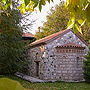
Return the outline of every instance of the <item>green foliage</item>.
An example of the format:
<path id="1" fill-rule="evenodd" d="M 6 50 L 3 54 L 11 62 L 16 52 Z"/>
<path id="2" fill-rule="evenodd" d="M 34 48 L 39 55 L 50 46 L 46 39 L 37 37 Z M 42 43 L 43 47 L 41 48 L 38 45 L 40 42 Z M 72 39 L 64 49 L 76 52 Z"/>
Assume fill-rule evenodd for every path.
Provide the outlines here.
<path id="1" fill-rule="evenodd" d="M 66 0 L 65 5 L 66 9 L 70 10 L 69 11 L 70 21 L 68 22 L 68 26 L 66 27 L 71 28 L 73 27 L 74 32 L 78 31 L 77 30 L 81 33 L 82 33 L 81 26 L 85 24 L 86 21 L 88 25 L 90 28 L 90 12 L 89 14 L 90 8 L 90 0 Z M 78 14 L 78 18 L 77 16 Z M 79 22 L 79 26 L 78 24 Z"/>
<path id="2" fill-rule="evenodd" d="M 55 6 L 55 9 L 51 8 L 50 10 L 50 14 L 49 12 L 47 16 L 46 15 L 47 19 L 47 22 L 44 22 L 42 29 L 41 27 L 40 30 L 41 28 L 40 32 L 36 32 L 35 37 L 38 39 L 45 37 L 52 34 L 63 30 L 67 28 L 66 26 L 67 26 L 69 19 L 69 12 L 67 11 L 65 12 L 64 4 L 63 3 L 65 2 L 60 2 L 60 4 Z"/>
<path id="3" fill-rule="evenodd" d="M 24 0 L 26 7 L 28 5 L 30 1 L 28 0 Z"/>
<path id="4" fill-rule="evenodd" d="M 0 78 L 0 89 L 3 90 L 26 90 L 18 81 L 12 80 L 8 78 Z"/>
<path id="5" fill-rule="evenodd" d="M 90 0 L 66 0 L 65 5 L 66 9 L 68 9 L 69 10 L 70 20 L 68 24 L 68 28 L 72 28 L 73 27 L 75 33 L 78 29 L 79 32 L 82 33 L 81 28 L 81 26 L 85 24 L 86 21 L 88 25 L 90 28 L 90 12 L 89 14 L 90 6 Z M 34 8 L 38 6 L 40 12 L 41 10 L 43 5 L 45 5 L 47 1 L 50 3 L 50 1 L 54 1 L 52 0 L 20 0 L 21 1 L 21 5 L 17 7 L 19 8 L 17 9 L 20 9 L 20 11 L 23 15 L 24 14 L 26 10 L 27 13 L 29 11 L 31 12 L 37 9 Z M 0 10 L 1 10 L 5 12 L 7 13 L 8 16 L 8 13 L 6 12 L 8 7 L 8 6 L 12 6 L 12 0 L 1 0 L 0 3 Z M 84 16 L 80 18 L 82 19 L 81 20 L 77 18 L 77 14 L 79 16 Z M 76 22 L 77 20 L 79 24 L 80 22 L 80 24 L 79 26 Z M 20 1 L 18 0 L 16 0 L 18 1 Z"/>
<path id="6" fill-rule="evenodd" d="M 83 61 L 84 67 L 83 66 L 84 73 L 83 71 L 84 77 L 84 79 L 87 80 L 85 81 L 90 83 L 90 41 L 89 39 L 89 44 L 88 49 L 89 49 L 87 53 L 87 55 L 85 55 L 86 60 Z"/>
<path id="7" fill-rule="evenodd" d="M 1 31 L 0 36 L 0 74 L 3 74 L 8 75 L 13 74 L 24 66 L 26 62 L 24 59 L 24 45 L 22 41 L 22 28 L 20 24 L 21 18 L 22 17 L 19 11 L 15 9 L 12 9 L 12 11 L 9 7 L 8 10 L 8 11 L 10 14 L 8 17 L 5 12 L 2 12 L 1 15 L 1 20 L 2 20 L 0 24 L 0 33 Z"/>
<path id="8" fill-rule="evenodd" d="M 43 32 L 38 33 L 40 32 L 36 32 L 35 34 L 35 38 L 40 39 L 46 36 L 45 35 Z"/>
<path id="9" fill-rule="evenodd" d="M 35 10 L 35 7 L 39 6 L 37 7 L 39 7 L 39 11 L 41 11 L 43 5 L 45 5 L 47 1 L 50 3 L 50 1 L 54 2 L 52 1 L 54 0 L 20 0 L 21 4 L 21 5 L 17 8 L 21 10 L 19 11 L 23 14 L 24 14 L 26 10 L 26 12 L 30 11 L 31 12 Z M 0 3 L 0 8 L 1 6 L 0 10 L 6 11 L 5 10 L 7 11 L 7 8 L 10 6 L 12 6 L 13 2 L 12 0 L 1 0 Z M 16 1 L 18 2 L 19 0 Z"/>
<path id="10" fill-rule="evenodd" d="M 82 34 L 78 32 L 77 33 L 88 43 L 89 43 L 90 35 L 90 30 L 87 24 L 86 26 L 82 26 L 81 28 L 82 32 Z"/>

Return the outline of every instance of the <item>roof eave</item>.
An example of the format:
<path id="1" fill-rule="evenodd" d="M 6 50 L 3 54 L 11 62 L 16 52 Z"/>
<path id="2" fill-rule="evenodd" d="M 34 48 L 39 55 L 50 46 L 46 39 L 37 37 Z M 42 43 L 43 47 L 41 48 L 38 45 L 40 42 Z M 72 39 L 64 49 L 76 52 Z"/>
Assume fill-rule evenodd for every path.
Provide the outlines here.
<path id="1" fill-rule="evenodd" d="M 35 47 L 42 45 L 45 45 L 46 43 L 45 42 L 40 42 L 42 43 L 33 44 L 31 44 L 28 46 Z"/>
<path id="2" fill-rule="evenodd" d="M 87 47 L 81 47 L 73 46 L 75 47 L 71 46 L 66 46 L 68 47 L 64 46 L 60 47 L 61 46 L 58 46 L 54 48 L 80 48 L 85 49 Z"/>

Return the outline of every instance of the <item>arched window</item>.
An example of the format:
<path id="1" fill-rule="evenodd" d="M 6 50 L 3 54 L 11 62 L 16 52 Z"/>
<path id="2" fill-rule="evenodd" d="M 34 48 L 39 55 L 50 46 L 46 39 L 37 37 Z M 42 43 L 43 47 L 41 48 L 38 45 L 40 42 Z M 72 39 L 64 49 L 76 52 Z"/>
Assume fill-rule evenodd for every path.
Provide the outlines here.
<path id="1" fill-rule="evenodd" d="M 38 53 L 36 53 L 36 61 L 38 58 Z"/>
<path id="2" fill-rule="evenodd" d="M 78 69 L 79 63 L 79 57 L 77 57 L 76 60 L 76 66 Z"/>
<path id="3" fill-rule="evenodd" d="M 63 64 L 65 64 L 66 58 L 67 57 L 63 56 L 62 59 Z"/>
<path id="4" fill-rule="evenodd" d="M 61 58 L 66 59 L 66 57 L 64 56 Z"/>

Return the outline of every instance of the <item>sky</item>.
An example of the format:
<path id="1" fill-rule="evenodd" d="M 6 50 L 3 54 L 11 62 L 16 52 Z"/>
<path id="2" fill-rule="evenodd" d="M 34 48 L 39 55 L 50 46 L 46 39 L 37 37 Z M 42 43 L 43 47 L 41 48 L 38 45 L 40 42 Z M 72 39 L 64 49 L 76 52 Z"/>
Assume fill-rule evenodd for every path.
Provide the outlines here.
<path id="1" fill-rule="evenodd" d="M 46 15 L 48 15 L 47 12 L 49 12 L 51 7 L 53 6 L 53 8 L 56 4 L 59 5 L 60 0 L 53 0 L 54 2 L 47 3 L 49 2 L 47 2 L 45 6 L 42 7 L 42 9 L 41 13 L 37 7 L 37 13 L 35 12 L 33 12 L 30 18 L 32 18 L 34 21 L 36 18 L 36 22 L 35 22 L 32 27 L 32 31 L 30 31 L 30 33 L 35 34 L 36 31 L 38 31 L 38 27 L 43 26 L 43 25 L 42 21 L 46 22 Z"/>

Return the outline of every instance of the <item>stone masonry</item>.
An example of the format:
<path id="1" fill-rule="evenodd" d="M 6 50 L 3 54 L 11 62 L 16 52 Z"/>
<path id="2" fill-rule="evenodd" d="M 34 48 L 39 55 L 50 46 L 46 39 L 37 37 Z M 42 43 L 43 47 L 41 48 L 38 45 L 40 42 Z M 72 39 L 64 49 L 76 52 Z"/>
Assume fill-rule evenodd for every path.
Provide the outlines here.
<path id="1" fill-rule="evenodd" d="M 68 81 L 79 81 L 83 80 L 83 73 L 82 75 L 83 69 L 82 71 L 84 53 L 84 48 L 77 48 L 73 47 L 67 48 L 69 47 L 65 48 L 57 48 L 56 59 L 56 78 L 57 80 Z"/>
<path id="2" fill-rule="evenodd" d="M 28 50 L 28 55 L 29 55 L 28 59 L 30 60 L 28 72 L 28 75 L 35 77 L 37 77 L 43 80 L 48 80 L 46 81 L 54 80 L 71 81 L 75 81 L 79 80 L 79 81 L 83 79 L 83 75 L 82 72 L 83 72 L 82 68 L 83 64 L 84 56 L 86 53 L 88 49 L 88 48 L 74 33 L 70 31 L 70 32 L 67 33 L 63 35 L 61 35 L 57 38 L 52 39 L 52 41 L 48 42 L 45 43 L 47 44 L 43 44 L 37 45 Z M 83 48 L 78 48 L 72 47 L 68 48 L 64 47 L 60 48 L 58 47 L 57 49 L 57 46 L 63 45 L 69 43 L 69 42 L 76 43 L 74 44 L 80 45 L 84 47 L 85 47 L 85 49 Z M 37 68 L 38 66 L 38 70 Z"/>

